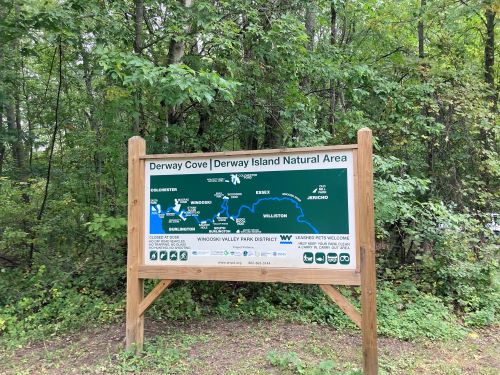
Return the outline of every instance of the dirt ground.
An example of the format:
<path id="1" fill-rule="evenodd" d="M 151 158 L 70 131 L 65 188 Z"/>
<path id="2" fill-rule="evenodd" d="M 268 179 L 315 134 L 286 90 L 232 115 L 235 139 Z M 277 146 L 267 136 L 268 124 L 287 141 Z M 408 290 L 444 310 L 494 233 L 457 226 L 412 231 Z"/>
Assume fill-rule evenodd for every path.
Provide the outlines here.
<path id="1" fill-rule="evenodd" d="M 138 357 L 124 351 L 124 326 L 117 324 L 61 337 L 53 337 L 16 350 L 0 349 L 0 374 L 215 374 L 361 374 L 361 336 L 359 332 L 340 332 L 325 326 L 270 322 L 249 322 L 218 320 L 183 322 L 148 322 L 145 329 L 146 343 L 144 355 Z M 500 374 L 500 332 L 498 328 L 474 332 L 460 341 L 436 342 L 425 341 L 408 342 L 387 338 L 379 338 L 379 359 L 382 374 Z"/>

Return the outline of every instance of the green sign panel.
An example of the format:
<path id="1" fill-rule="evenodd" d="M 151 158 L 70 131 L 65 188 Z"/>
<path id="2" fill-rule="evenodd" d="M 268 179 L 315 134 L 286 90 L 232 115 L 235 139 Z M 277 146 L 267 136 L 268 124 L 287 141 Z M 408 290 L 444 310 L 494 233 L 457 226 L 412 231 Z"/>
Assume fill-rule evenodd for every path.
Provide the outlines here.
<path id="1" fill-rule="evenodd" d="M 150 234 L 187 233 L 293 233 L 309 234 L 330 233 L 349 234 L 348 211 L 347 169 L 336 169 L 266 172 L 244 175 L 247 178 L 236 185 L 227 184 L 226 178 L 212 174 L 161 176 L 151 176 L 151 193 Z M 165 186 L 175 187 L 169 191 L 162 191 Z M 178 194 L 182 186 L 182 195 Z"/>
<path id="2" fill-rule="evenodd" d="M 355 267 L 355 245 L 353 155 L 350 151 L 342 151 L 237 157 L 150 160 L 146 162 L 146 248 L 160 251 L 154 256 L 147 250 L 146 264 L 184 265 L 216 265 L 351 269 Z"/>

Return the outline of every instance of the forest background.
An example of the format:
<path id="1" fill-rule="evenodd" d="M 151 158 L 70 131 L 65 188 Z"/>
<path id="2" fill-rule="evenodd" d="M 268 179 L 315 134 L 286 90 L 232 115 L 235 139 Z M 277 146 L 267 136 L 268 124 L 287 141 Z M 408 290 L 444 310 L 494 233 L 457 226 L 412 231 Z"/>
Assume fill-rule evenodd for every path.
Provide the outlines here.
<path id="1" fill-rule="evenodd" d="M 493 0 L 417 0 L 255 1 L 150 0 L 122 1 L 86 0 L 1 0 L 0 5 L 0 339 L 15 344 L 85 326 L 124 319 L 127 189 L 127 139 L 135 134 L 146 138 L 149 153 L 195 152 L 313 146 L 356 142 L 356 130 L 370 126 L 374 134 L 379 332 L 404 339 L 459 337 L 470 328 L 497 324 L 500 299 L 498 284 L 498 238 L 490 228 L 491 214 L 500 211 L 500 175 L 498 109 L 498 2 Z M 166 319 L 187 319 L 215 315 L 227 318 L 281 319 L 353 327 L 341 311 L 326 300 L 317 287 L 268 284 L 179 282 L 153 305 L 153 313 Z M 342 289 L 354 302 L 359 295 L 359 288 Z"/>

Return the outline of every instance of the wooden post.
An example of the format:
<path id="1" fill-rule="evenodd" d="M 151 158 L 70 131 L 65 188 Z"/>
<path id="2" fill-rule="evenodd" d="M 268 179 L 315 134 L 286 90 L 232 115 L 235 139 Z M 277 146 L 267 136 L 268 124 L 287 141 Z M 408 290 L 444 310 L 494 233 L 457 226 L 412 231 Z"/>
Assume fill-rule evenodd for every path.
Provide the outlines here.
<path id="1" fill-rule="evenodd" d="M 127 267 L 127 286 L 126 309 L 126 348 L 129 349 L 135 345 L 136 352 L 142 350 L 144 335 L 144 318 L 139 311 L 139 307 L 144 298 L 144 283 L 143 279 L 139 278 L 139 266 L 144 263 L 143 257 L 144 225 L 144 161 L 139 158 L 145 154 L 146 149 L 145 140 L 137 136 L 135 136 L 129 139 L 128 146 L 128 240 Z"/>
<path id="2" fill-rule="evenodd" d="M 361 289 L 361 304 L 363 348 L 363 366 L 365 375 L 378 375 L 377 335 L 376 312 L 376 280 L 375 257 L 374 209 L 373 184 L 372 151 L 372 131 L 366 127 L 358 131 L 358 186 L 359 222 Z"/>

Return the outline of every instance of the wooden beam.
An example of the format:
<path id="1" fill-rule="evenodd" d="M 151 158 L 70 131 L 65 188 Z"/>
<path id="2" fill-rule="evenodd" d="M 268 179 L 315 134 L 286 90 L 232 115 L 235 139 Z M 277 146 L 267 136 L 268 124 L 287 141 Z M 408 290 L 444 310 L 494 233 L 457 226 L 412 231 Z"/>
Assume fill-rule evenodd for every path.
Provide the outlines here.
<path id="1" fill-rule="evenodd" d="M 366 127 L 358 131 L 358 200 L 359 208 L 360 250 L 361 292 L 362 324 L 363 348 L 363 363 L 365 375 L 378 375 L 377 334 L 376 309 L 376 281 L 374 213 L 373 178 L 372 155 L 372 131 Z"/>
<path id="2" fill-rule="evenodd" d="M 144 320 L 143 315 L 139 314 L 139 306 L 144 297 L 144 281 L 139 277 L 138 268 L 142 261 L 144 234 L 144 162 L 139 158 L 145 154 L 146 148 L 145 141 L 140 137 L 136 136 L 129 139 L 128 148 L 129 153 L 128 160 L 128 229 L 127 272 L 126 320 L 126 348 L 129 349 L 135 345 L 136 352 L 142 349 L 144 338 Z"/>
<path id="3" fill-rule="evenodd" d="M 359 195 L 358 170 L 358 149 L 353 150 L 353 161 L 354 183 L 354 196 L 355 218 L 355 242 L 356 264 L 356 272 L 360 273 L 360 228 L 359 224 L 360 218 L 360 213 Z"/>
<path id="4" fill-rule="evenodd" d="M 320 285 L 320 287 L 339 307 L 361 330 L 361 315 L 357 309 L 353 306 L 349 300 L 345 297 L 337 290 L 330 285 Z"/>
<path id="5" fill-rule="evenodd" d="M 142 316 L 146 310 L 155 300 L 173 281 L 174 280 L 170 280 L 166 279 L 165 280 L 161 280 L 151 291 L 144 299 L 140 304 L 139 306 L 139 310 L 138 314 Z"/>
<path id="6" fill-rule="evenodd" d="M 201 267 L 191 266 L 156 266 L 144 265 L 139 267 L 139 277 L 146 279 L 196 280 L 238 281 L 261 282 L 278 282 L 291 283 L 314 284 L 347 285 L 360 285 L 361 281 L 360 274 L 352 270 L 310 269 L 286 268 L 269 268 L 238 266 L 238 267 L 205 266 Z"/>

